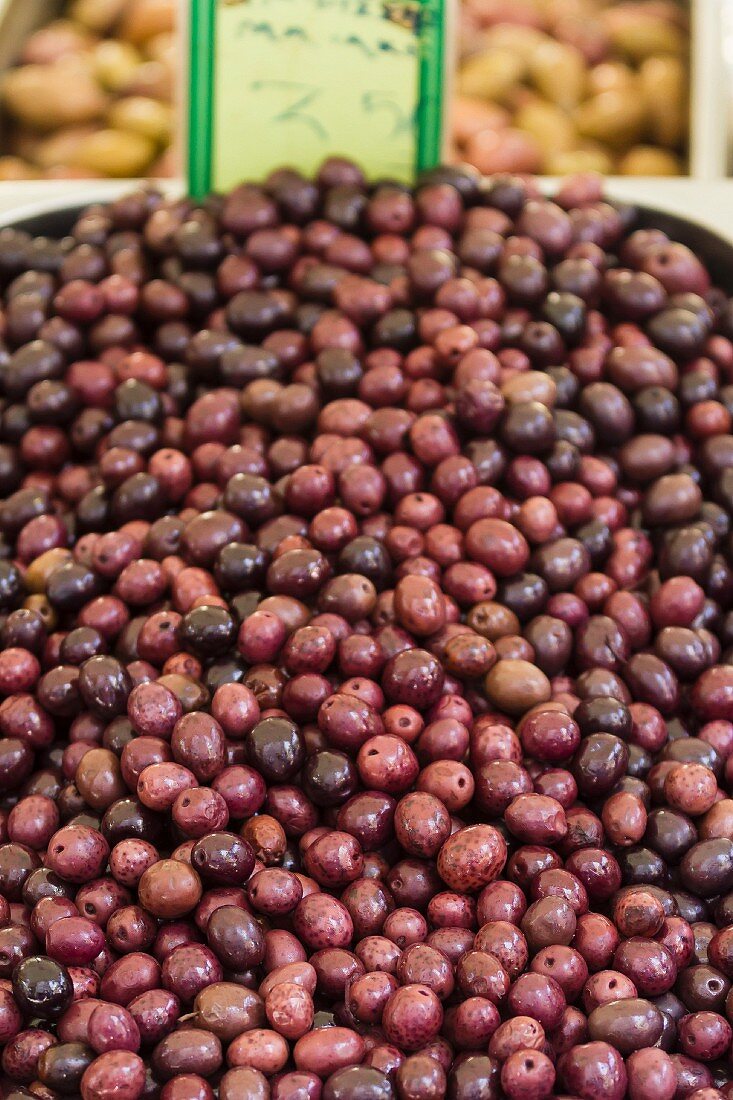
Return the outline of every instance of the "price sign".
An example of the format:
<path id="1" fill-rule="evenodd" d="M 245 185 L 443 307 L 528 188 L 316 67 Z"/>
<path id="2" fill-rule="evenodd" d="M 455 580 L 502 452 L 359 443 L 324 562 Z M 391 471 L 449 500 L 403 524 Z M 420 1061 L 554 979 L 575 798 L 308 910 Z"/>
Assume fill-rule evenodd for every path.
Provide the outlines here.
<path id="1" fill-rule="evenodd" d="M 189 185 L 194 196 L 228 188 L 246 179 L 260 179 L 275 167 L 290 166 L 310 175 L 327 156 L 338 155 L 356 159 L 370 175 L 409 182 L 419 170 L 437 165 L 442 153 L 445 70 L 447 55 L 446 9 L 450 0 L 190 0 Z"/>

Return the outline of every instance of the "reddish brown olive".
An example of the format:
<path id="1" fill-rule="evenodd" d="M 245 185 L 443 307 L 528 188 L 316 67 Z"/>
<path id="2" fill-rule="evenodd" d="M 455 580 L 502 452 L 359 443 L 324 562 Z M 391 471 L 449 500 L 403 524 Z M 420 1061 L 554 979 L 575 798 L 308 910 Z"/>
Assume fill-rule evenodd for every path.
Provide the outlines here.
<path id="1" fill-rule="evenodd" d="M 79 1095 L 85 1100 L 296 1100 L 548 1100 L 553 1095 L 589 1100 L 711 1100 L 730 1091 L 733 935 L 733 300 L 666 220 L 604 199 L 601 182 L 587 173 L 561 182 L 552 200 L 526 175 L 483 178 L 462 165 L 423 172 L 414 186 L 369 181 L 353 163 L 332 157 L 309 179 L 289 168 L 198 202 L 143 189 L 69 217 L 59 241 L 11 227 L 0 232 L 0 1029 L 2 1070 L 12 1094 Z M 567 51 L 593 54 L 636 13 L 607 11 L 603 29 L 579 24 L 574 5 L 552 28 Z M 659 3 L 648 20 L 678 21 Z"/>

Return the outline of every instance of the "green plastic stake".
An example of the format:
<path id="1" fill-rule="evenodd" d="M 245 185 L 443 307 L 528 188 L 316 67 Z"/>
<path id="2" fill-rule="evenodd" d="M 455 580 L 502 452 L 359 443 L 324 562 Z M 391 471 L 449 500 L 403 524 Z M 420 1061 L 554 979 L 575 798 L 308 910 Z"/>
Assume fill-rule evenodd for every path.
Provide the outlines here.
<path id="1" fill-rule="evenodd" d="M 212 190 L 225 190 L 246 179 L 261 179 L 274 168 L 286 166 L 311 174 L 328 155 L 355 158 L 372 178 L 389 178 L 410 183 L 418 172 L 438 164 L 442 153 L 448 0 L 190 0 L 190 93 L 188 119 L 188 171 L 191 194 L 200 198 Z"/>

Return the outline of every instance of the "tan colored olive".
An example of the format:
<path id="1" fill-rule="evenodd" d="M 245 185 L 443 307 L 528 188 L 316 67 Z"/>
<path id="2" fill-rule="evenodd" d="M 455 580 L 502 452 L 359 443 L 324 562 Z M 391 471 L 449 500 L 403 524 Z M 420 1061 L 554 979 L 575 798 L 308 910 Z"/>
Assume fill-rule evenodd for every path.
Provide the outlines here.
<path id="1" fill-rule="evenodd" d="M 629 792 L 621 791 L 609 796 L 604 803 L 602 810 L 602 821 L 608 837 L 615 844 L 621 847 L 627 847 L 639 843 L 645 831 L 647 822 L 647 812 L 640 798 Z"/>
<path id="2" fill-rule="evenodd" d="M 64 58 L 52 65 L 27 65 L 9 72 L 2 84 L 3 99 L 8 111 L 15 119 L 40 131 L 50 131 L 66 125 L 75 125 L 100 119 L 106 109 L 107 101 L 88 66 L 76 58 Z"/>
<path id="3" fill-rule="evenodd" d="M 638 145 L 629 150 L 618 162 L 618 174 L 628 176 L 660 176 L 664 177 L 681 175 L 683 171 L 682 161 L 672 153 L 659 147 L 644 145 Z"/>
<path id="4" fill-rule="evenodd" d="M 175 27 L 178 5 L 176 0 L 128 0 L 120 29 L 121 37 L 135 44 L 143 42 L 159 34 L 172 31 Z"/>
<path id="5" fill-rule="evenodd" d="M 529 64 L 536 53 L 543 45 L 552 40 L 549 36 L 533 27 L 508 21 L 497 20 L 494 25 L 487 30 L 481 38 L 486 47 L 497 48 L 508 50 L 521 58 L 525 63 Z"/>
<path id="6" fill-rule="evenodd" d="M 256 858 L 262 861 L 266 866 L 275 865 L 279 863 L 285 850 L 287 842 L 284 830 L 279 822 L 272 816 L 264 814 L 250 818 L 241 829 L 241 834 L 253 847 Z"/>
<path id="7" fill-rule="evenodd" d="M 155 143 L 149 139 L 138 134 L 112 129 L 102 129 L 92 134 L 85 140 L 77 151 L 74 164 L 78 167 L 116 178 L 134 177 L 143 174 L 152 161 L 156 151 Z"/>
<path id="8" fill-rule="evenodd" d="M 509 125 L 510 119 L 509 112 L 498 105 L 475 98 L 459 95 L 454 97 L 451 107 L 452 128 L 455 139 L 459 144 L 463 144 L 476 134 L 485 129 L 502 129 Z"/>
<path id="9" fill-rule="evenodd" d="M 556 105 L 539 99 L 529 101 L 518 110 L 514 119 L 514 125 L 534 138 L 541 148 L 545 162 L 554 154 L 571 150 L 577 142 L 577 135 L 573 124 L 568 114 Z"/>
<path id="10" fill-rule="evenodd" d="M 510 127 L 502 131 L 485 130 L 475 135 L 467 145 L 467 158 L 481 173 L 488 174 L 506 172 L 537 173 L 542 168 L 542 150 L 534 137 L 514 127 Z"/>
<path id="11" fill-rule="evenodd" d="M 494 642 L 501 637 L 518 634 L 521 629 L 519 620 L 514 612 L 500 603 L 488 600 L 474 605 L 467 617 L 467 625 L 487 639 Z"/>
<path id="12" fill-rule="evenodd" d="M 92 53 L 92 58 L 95 75 L 104 88 L 112 92 L 119 92 L 128 86 L 142 62 L 140 55 L 136 49 L 128 43 L 113 39 L 108 39 L 98 43 Z"/>
<path id="13" fill-rule="evenodd" d="M 638 83 L 637 76 L 628 65 L 620 61 L 605 61 L 593 67 L 588 73 L 587 90 L 589 98 L 607 91 L 638 92 Z"/>
<path id="14" fill-rule="evenodd" d="M 230 982 L 219 982 L 207 987 L 198 994 L 194 1003 L 195 1025 L 212 1032 L 223 1042 L 229 1042 L 238 1035 L 253 1028 L 260 1028 L 266 1021 L 263 997 L 252 989 Z"/>
<path id="15" fill-rule="evenodd" d="M 498 661 L 485 678 L 485 690 L 491 702 L 500 710 L 510 715 L 522 715 L 532 707 L 549 700 L 551 696 L 551 687 L 549 679 L 539 668 L 527 661 L 513 658 Z"/>
<path id="16" fill-rule="evenodd" d="M 610 155 L 599 145 L 588 143 L 584 143 L 581 147 L 564 152 L 559 152 L 548 159 L 545 170 L 551 175 L 563 175 L 589 172 L 598 173 L 603 175 L 611 173 L 613 169 L 613 161 Z"/>
<path id="17" fill-rule="evenodd" d="M 90 126 L 64 128 L 40 142 L 34 152 L 34 162 L 45 170 L 68 164 L 73 162 L 81 145 L 93 131 Z"/>
<path id="18" fill-rule="evenodd" d="M 218 1090 L 219 1100 L 241 1100 L 245 1095 L 248 1100 L 268 1100 L 271 1093 L 270 1087 L 265 1076 L 258 1070 L 249 1066 L 239 1066 L 229 1070 L 221 1077 Z"/>
<path id="19" fill-rule="evenodd" d="M 510 93 L 517 83 L 523 79 L 525 68 L 521 57 L 505 49 L 492 48 L 473 57 L 465 63 L 458 75 L 457 82 L 457 89 L 461 94 L 501 102 Z"/>
<path id="20" fill-rule="evenodd" d="M 715 803 L 718 792 L 716 777 L 712 770 L 700 764 L 684 763 L 673 767 L 665 777 L 664 788 L 665 799 L 670 806 L 690 816 L 700 816 L 708 812 Z"/>
<path id="21" fill-rule="evenodd" d="M 268 972 L 261 982 L 258 992 L 264 1000 L 278 984 L 293 984 L 300 985 L 312 995 L 316 994 L 317 974 L 314 967 L 306 961 L 300 961 L 283 964 Z"/>
<path id="22" fill-rule="evenodd" d="M 576 118 L 578 129 L 582 136 L 597 140 L 614 148 L 622 149 L 638 141 L 643 132 L 645 121 L 645 109 L 643 101 L 631 92 L 606 91 L 583 103 L 578 110 Z"/>
<path id="23" fill-rule="evenodd" d="M 288 1060 L 289 1048 L 285 1039 L 276 1031 L 266 1028 L 257 1028 L 242 1033 L 232 1042 L 227 1052 L 227 1062 L 230 1067 L 247 1066 L 258 1070 L 266 1076 L 270 1076 L 282 1070 Z"/>
<path id="24" fill-rule="evenodd" d="M 529 66 L 532 83 L 545 98 L 567 110 L 571 110 L 577 106 L 584 94 L 586 82 L 586 64 L 581 52 L 574 47 L 548 38 L 534 53 L 530 60 Z"/>
<path id="25" fill-rule="evenodd" d="M 158 678 L 158 682 L 172 692 L 178 699 L 185 713 L 200 709 L 207 705 L 209 698 L 209 693 L 204 685 L 190 677 L 175 673 L 169 673 Z"/>
<path id="26" fill-rule="evenodd" d="M 127 0 L 76 0 L 71 6 L 71 17 L 76 21 L 95 33 L 101 34 L 110 32 L 121 16 L 127 4 Z"/>
<path id="27" fill-rule="evenodd" d="M 338 1026 L 331 1028 L 314 1030 L 301 1037 L 294 1046 L 293 1057 L 297 1068 L 325 1078 L 340 1068 L 360 1063 L 364 1055 L 365 1047 L 364 1039 L 356 1032 L 348 1028 Z"/>
<path id="28" fill-rule="evenodd" d="M 725 798 L 715 803 L 697 823 L 699 836 L 701 840 L 720 838 L 733 840 L 733 799 Z"/>
<path id="29" fill-rule="evenodd" d="M 66 19 L 58 19 L 40 28 L 30 35 L 23 48 L 20 60 L 24 64 L 36 64 L 43 65 L 52 64 L 67 55 L 77 54 L 90 48 L 94 40 L 87 30 Z"/>
<path id="30" fill-rule="evenodd" d="M 42 618 L 47 631 L 49 633 L 56 629 L 58 622 L 58 615 L 45 594 L 31 594 L 23 602 L 23 608 L 37 612 Z"/>
<path id="31" fill-rule="evenodd" d="M 684 56 L 688 48 L 688 38 L 682 27 L 641 5 L 622 4 L 617 6 L 613 6 L 603 13 L 604 23 L 613 47 L 634 61 L 639 62 L 650 56 L 669 54 L 675 56 Z"/>
<path id="32" fill-rule="evenodd" d="M 114 752 L 107 749 L 95 747 L 86 752 L 77 767 L 75 781 L 80 793 L 88 805 L 98 812 L 104 812 L 111 804 L 129 793 L 122 777 L 119 759 Z"/>
<path id="33" fill-rule="evenodd" d="M 140 904 L 154 916 L 166 920 L 176 919 L 185 915 L 194 909 L 201 897 L 202 885 L 197 873 L 188 863 L 173 859 L 164 859 L 147 868 L 140 879 L 138 890 Z"/>
<path id="34" fill-rule="evenodd" d="M 135 70 L 130 79 L 122 89 L 126 95 L 149 98 L 167 103 L 173 98 L 175 86 L 175 75 L 172 66 L 168 65 L 163 62 L 150 60 L 140 64 Z"/>
<path id="35" fill-rule="evenodd" d="M 20 157 L 14 156 L 2 156 L 0 159 L 0 181 L 14 181 L 32 178 L 36 178 L 39 174 L 36 167 Z"/>
<path id="36" fill-rule="evenodd" d="M 554 407 L 556 399 L 556 385 L 553 379 L 546 373 L 537 371 L 527 371 L 510 377 L 501 387 L 501 391 L 507 403 L 511 404 L 532 401 L 536 401 L 550 408 Z"/>
<path id="37" fill-rule="evenodd" d="M 644 61 L 639 70 L 639 82 L 649 121 L 649 135 L 655 142 L 670 149 L 677 147 L 685 137 L 688 129 L 688 81 L 686 67 L 678 57 L 651 57 Z"/>
<path id="38" fill-rule="evenodd" d="M 57 547 L 45 552 L 31 562 L 26 570 L 25 579 L 26 587 L 30 593 L 39 594 L 45 592 L 47 583 L 51 573 L 66 562 L 71 560 L 72 554 L 68 549 Z"/>
<path id="39" fill-rule="evenodd" d="M 168 31 L 157 34 L 146 41 L 141 48 L 144 55 L 148 60 L 161 62 L 176 67 L 179 63 L 178 40 L 177 34 Z"/>
<path id="40" fill-rule="evenodd" d="M 154 99 L 141 96 L 132 96 L 119 100 L 111 109 L 107 119 L 113 128 L 135 134 L 160 144 L 168 142 L 171 138 L 173 123 L 173 113 L 169 106 Z"/>

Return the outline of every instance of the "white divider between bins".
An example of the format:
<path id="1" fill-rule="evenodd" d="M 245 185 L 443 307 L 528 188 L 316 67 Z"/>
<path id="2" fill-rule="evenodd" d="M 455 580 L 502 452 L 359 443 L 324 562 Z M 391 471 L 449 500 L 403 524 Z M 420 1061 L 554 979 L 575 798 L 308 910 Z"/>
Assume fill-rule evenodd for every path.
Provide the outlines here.
<path id="1" fill-rule="evenodd" d="M 690 161 L 690 173 L 694 179 L 711 180 L 725 178 L 730 171 L 731 139 L 731 126 L 733 119 L 733 5 L 730 0 L 692 0 L 691 62 Z"/>

